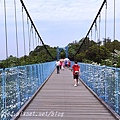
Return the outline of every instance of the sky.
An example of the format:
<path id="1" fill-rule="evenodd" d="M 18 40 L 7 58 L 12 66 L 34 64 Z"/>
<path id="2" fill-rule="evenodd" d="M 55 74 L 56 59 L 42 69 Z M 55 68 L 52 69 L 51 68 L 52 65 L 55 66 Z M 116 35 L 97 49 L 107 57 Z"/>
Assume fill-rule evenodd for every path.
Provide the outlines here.
<path id="1" fill-rule="evenodd" d="M 76 40 L 77 41 L 78 41 L 84 37 L 85 37 L 97 13 L 99 9 L 103 2 L 103 0 L 24 0 L 25 5 L 42 39 L 44 43 L 53 47 L 59 46 L 60 47 L 64 47 Z M 16 33 L 15 27 L 14 6 L 14 0 L 13 1 L 9 0 L 6 0 L 7 22 L 7 28 L 8 50 L 8 54 L 11 55 L 15 55 L 16 57 L 16 38 L 15 31 Z M 1 59 L 5 58 L 6 54 L 5 29 L 4 20 L 5 16 L 4 11 L 4 7 L 3 1 L 5 0 L 0 0 L 0 31 L 0 59 Z M 22 18 L 21 5 L 19 0 L 16 0 L 17 16 L 17 21 L 19 50 L 19 57 L 23 55 L 24 53 L 22 33 Z M 108 0 L 107 3 L 107 37 L 109 37 L 113 40 L 113 33 L 114 27 L 113 29 L 114 17 L 113 5 L 114 0 Z M 120 0 L 115 0 L 116 2 L 116 27 L 115 38 L 119 40 L 120 40 L 120 36 L 118 32 L 120 27 L 120 10 L 118 10 L 120 6 Z M 101 33 L 100 37 L 101 41 L 104 37 L 105 35 L 104 29 L 105 11 L 105 7 L 104 7 L 101 12 L 101 28 L 100 33 Z M 24 18 L 26 18 L 25 11 L 24 13 Z M 94 38 L 94 29 L 93 31 L 93 40 Z M 27 29 L 26 30 L 25 28 L 26 34 L 27 37 Z M 27 24 L 25 24 L 25 27 L 27 28 Z M 28 54 L 28 47 L 26 51 Z M 28 42 L 25 43 L 28 44 Z M 34 45 L 33 48 L 34 50 Z"/>

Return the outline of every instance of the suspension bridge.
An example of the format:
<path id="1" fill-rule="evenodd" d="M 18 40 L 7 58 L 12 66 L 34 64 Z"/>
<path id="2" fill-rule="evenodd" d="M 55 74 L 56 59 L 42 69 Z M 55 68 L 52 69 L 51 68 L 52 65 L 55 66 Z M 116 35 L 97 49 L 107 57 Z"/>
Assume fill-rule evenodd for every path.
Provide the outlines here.
<path id="1" fill-rule="evenodd" d="M 80 68 L 79 85 L 76 87 L 74 87 L 73 82 L 73 78 L 71 68 L 65 68 L 64 70 L 60 70 L 60 74 L 57 74 L 55 63 L 57 59 L 60 59 L 60 52 L 64 49 L 67 58 L 71 59 L 71 67 L 74 63 L 73 60 L 78 60 L 79 56 L 84 50 L 88 50 L 90 55 L 91 50 L 90 47 L 94 36 L 98 46 L 100 47 L 101 39 L 101 34 L 104 30 L 104 36 L 103 34 L 105 50 L 104 48 L 104 54 L 106 57 L 108 53 L 107 48 L 107 19 L 108 15 L 107 13 L 108 7 L 107 0 L 104 0 L 98 11 L 96 16 L 91 25 L 86 35 L 79 44 L 78 50 L 70 57 L 69 50 L 69 45 L 63 48 L 57 47 L 53 50 L 53 54 L 55 51 L 56 56 L 53 55 L 49 47 L 45 44 L 41 37 L 39 32 L 36 27 L 28 11 L 26 6 L 22 0 L 19 1 L 20 7 L 17 6 L 16 0 L 13 1 L 13 14 L 15 30 L 12 35 L 16 37 L 10 38 L 10 34 L 11 32 L 12 26 L 7 24 L 8 22 L 9 13 L 8 8 L 11 6 L 7 6 L 7 0 L 1 0 L 0 3 L 2 13 L 0 12 L 1 17 L 0 26 L 2 22 L 0 33 L 1 34 L 0 41 L 6 46 L 3 48 L 5 51 L 5 60 L 1 60 L 0 65 L 0 110 L 1 120 L 40 120 L 38 119 L 47 120 L 54 120 L 52 119 L 61 120 L 101 120 L 120 120 L 120 68 L 115 65 L 112 67 L 108 67 L 106 61 L 104 65 L 92 64 L 84 63 L 79 61 Z M 113 5 L 113 40 L 116 41 L 116 4 L 115 0 L 114 0 Z M 13 57 L 9 50 L 14 46 L 9 46 L 12 39 L 15 39 L 16 57 Z M 101 29 L 102 13 L 104 16 L 104 29 L 105 30 Z M 22 58 L 19 55 L 21 51 L 19 51 L 19 47 L 23 48 L 22 52 L 24 54 Z M 98 51 L 100 56 L 98 56 L 98 61 L 101 60 L 100 48 Z M 114 41 L 113 50 L 113 54 L 116 49 L 116 45 Z M 19 18 L 21 13 L 21 21 L 23 22 L 18 21 L 18 16 Z M 120 63 L 116 59 L 115 64 Z M 115 56 L 113 56 L 113 60 L 115 60 Z M 17 34 L 21 32 L 21 35 Z M 102 12 L 104 9 L 104 13 Z M 27 56 L 27 52 L 29 53 Z M 45 61 L 43 58 L 45 57 Z M 47 54 L 46 56 L 43 55 Z"/>

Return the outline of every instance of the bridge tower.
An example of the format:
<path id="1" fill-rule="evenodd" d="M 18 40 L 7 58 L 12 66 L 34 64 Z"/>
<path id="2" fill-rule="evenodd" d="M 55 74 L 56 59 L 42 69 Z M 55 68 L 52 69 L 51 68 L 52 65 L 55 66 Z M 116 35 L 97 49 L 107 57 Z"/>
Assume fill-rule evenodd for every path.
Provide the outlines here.
<path id="1" fill-rule="evenodd" d="M 63 48 L 59 48 L 59 46 L 57 46 L 57 60 L 61 59 L 60 58 L 60 54 L 61 50 L 64 50 L 66 54 L 66 58 L 68 58 L 68 46 L 67 46 Z"/>

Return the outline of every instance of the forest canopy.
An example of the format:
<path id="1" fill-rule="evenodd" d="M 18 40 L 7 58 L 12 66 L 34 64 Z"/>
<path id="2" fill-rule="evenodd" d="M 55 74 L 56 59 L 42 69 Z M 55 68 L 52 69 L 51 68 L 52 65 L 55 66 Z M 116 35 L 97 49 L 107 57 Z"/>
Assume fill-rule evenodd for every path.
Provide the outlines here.
<path id="1" fill-rule="evenodd" d="M 120 42 L 117 40 L 112 41 L 110 38 L 104 39 L 103 38 L 103 42 L 96 42 L 92 40 L 89 40 L 89 38 L 84 39 L 83 37 L 81 40 L 77 41 L 76 40 L 71 43 L 68 44 L 68 58 L 73 61 L 76 60 L 79 62 L 88 63 L 95 63 L 103 65 L 120 67 Z M 40 63 L 53 61 L 57 59 L 57 47 L 50 47 L 49 45 L 45 45 L 48 51 L 49 51 L 53 58 L 49 55 L 44 46 L 37 46 L 34 50 L 29 53 L 29 55 L 25 55 L 19 58 L 16 57 L 11 55 L 5 60 L 1 60 L 0 63 L 0 68 L 3 68 L 17 66 L 21 66 L 25 65 L 32 64 Z M 60 58 L 65 58 L 66 55 L 64 50 L 61 50 L 60 54 Z M 84 44 L 83 42 L 84 40 Z M 82 47 L 81 45 L 82 43 Z M 77 55 L 76 53 L 77 51 Z"/>

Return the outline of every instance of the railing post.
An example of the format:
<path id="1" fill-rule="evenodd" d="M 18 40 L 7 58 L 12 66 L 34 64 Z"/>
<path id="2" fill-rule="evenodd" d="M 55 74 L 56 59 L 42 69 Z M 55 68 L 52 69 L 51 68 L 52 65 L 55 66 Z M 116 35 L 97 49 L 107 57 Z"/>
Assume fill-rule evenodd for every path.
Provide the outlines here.
<path id="1" fill-rule="evenodd" d="M 30 89 L 31 87 L 30 94 L 30 98 L 33 92 L 33 85 L 32 84 L 33 80 L 32 77 L 33 79 L 32 70 L 32 64 L 30 67 Z"/>
<path id="2" fill-rule="evenodd" d="M 93 89 L 93 80 L 91 75 L 92 71 L 92 67 L 90 63 L 89 68 L 90 74 L 89 72 L 90 76 L 89 74 L 90 78 L 91 84 L 91 89 Z"/>
<path id="3" fill-rule="evenodd" d="M 87 76 L 86 74 L 87 79 L 86 79 L 88 82 L 89 87 L 91 88 L 91 82 L 89 76 L 89 65 L 86 65 L 86 70 Z"/>
<path id="4" fill-rule="evenodd" d="M 115 111 L 118 113 L 119 104 L 118 99 L 119 96 L 118 95 L 119 90 L 118 85 L 118 78 L 119 80 L 118 75 L 118 69 L 116 67 L 115 72 L 115 98 L 116 96 L 115 103 Z"/>
<path id="5" fill-rule="evenodd" d="M 42 75 L 43 81 L 41 82 L 44 82 L 45 76 L 44 65 L 44 63 L 42 63 Z"/>
<path id="6" fill-rule="evenodd" d="M 6 70 L 3 70 L 2 73 L 2 98 L 3 106 L 3 110 L 1 114 L 1 118 L 2 120 L 6 120 L 7 116 L 5 115 L 7 115 L 6 110 L 6 74 L 5 76 L 6 71 L 5 73 Z"/>
<path id="7" fill-rule="evenodd" d="M 41 63 L 41 83 L 43 83 L 43 77 L 44 79 L 43 70 L 43 63 Z"/>
<path id="8" fill-rule="evenodd" d="M 94 92 L 96 92 L 95 87 L 95 82 L 96 82 L 93 75 L 95 74 L 95 66 L 92 66 L 93 71 L 92 71 L 93 83 Z"/>
<path id="9" fill-rule="evenodd" d="M 42 78 L 43 80 L 42 75 L 42 64 L 39 65 L 40 69 L 40 84 L 42 84 Z"/>
<path id="10" fill-rule="evenodd" d="M 98 80 L 98 88 L 97 92 L 99 97 L 101 97 L 100 92 L 100 69 L 98 65 L 97 64 L 97 68 L 98 78 L 97 76 Z"/>
<path id="11" fill-rule="evenodd" d="M 20 85 L 19 72 L 19 67 L 15 68 L 17 69 L 17 76 L 16 83 L 17 95 L 17 106 L 18 110 L 19 110 L 21 106 L 20 95 Z"/>
<path id="12" fill-rule="evenodd" d="M 34 87 L 35 92 L 36 91 L 38 87 L 37 79 L 36 68 L 36 63 L 33 67 L 34 69 L 34 73 L 33 71 L 34 75 L 33 74 L 34 79 L 33 80 L 36 87 Z"/>
<path id="13" fill-rule="evenodd" d="M 44 82 L 46 78 L 46 63 L 44 63 Z"/>
<path id="14" fill-rule="evenodd" d="M 27 69 L 25 65 L 25 75 L 26 87 L 26 93 L 25 97 L 26 95 L 26 100 L 28 100 L 28 84 L 27 73 Z"/>
<path id="15" fill-rule="evenodd" d="M 85 77 L 85 81 L 89 86 L 88 82 L 87 75 L 87 64 L 85 64 L 85 74 L 86 72 Z"/>
<path id="16" fill-rule="evenodd" d="M 87 83 L 86 80 L 86 64 L 84 64 L 84 82 Z"/>
<path id="17" fill-rule="evenodd" d="M 27 88 L 28 98 L 30 98 L 30 97 L 31 91 L 30 93 L 31 90 L 30 85 L 31 87 L 31 83 L 30 72 L 30 65 L 27 65 L 26 69 L 27 73 Z"/>
<path id="18" fill-rule="evenodd" d="M 108 102 L 108 98 L 107 89 L 108 86 L 106 76 L 107 78 L 106 71 L 106 67 L 105 65 L 104 72 L 104 88 L 105 98 L 104 96 L 106 104 Z"/>
<path id="19" fill-rule="evenodd" d="M 41 62 L 40 67 L 40 73 L 41 81 L 41 85 L 43 82 L 43 77 L 44 79 L 43 72 L 43 64 Z"/>
<path id="20" fill-rule="evenodd" d="M 95 66 L 91 65 L 92 69 L 91 73 L 92 71 L 91 75 L 92 73 L 92 86 L 94 93 L 95 91 L 95 81 L 93 75 L 95 72 L 94 67 Z"/>
<path id="21" fill-rule="evenodd" d="M 97 71 L 95 64 L 94 67 L 94 71 L 93 76 L 94 86 L 95 90 L 94 88 L 95 92 L 96 94 L 97 92 L 98 87 L 96 86 L 98 86 L 96 78 L 96 69 Z"/>
<path id="22" fill-rule="evenodd" d="M 38 71 L 38 85 L 40 85 L 40 68 L 39 67 L 40 65 L 38 63 L 37 67 Z"/>

